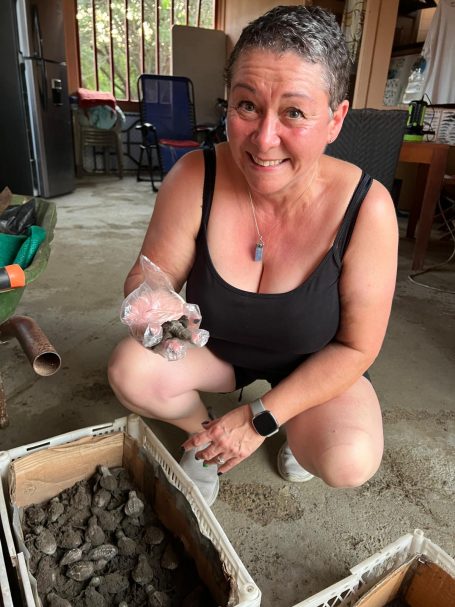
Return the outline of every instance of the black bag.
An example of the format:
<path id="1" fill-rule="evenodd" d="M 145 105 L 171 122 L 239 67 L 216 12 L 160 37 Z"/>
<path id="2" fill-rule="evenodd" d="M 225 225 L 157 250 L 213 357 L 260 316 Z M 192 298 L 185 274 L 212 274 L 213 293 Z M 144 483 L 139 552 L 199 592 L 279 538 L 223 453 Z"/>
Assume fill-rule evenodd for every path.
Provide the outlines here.
<path id="1" fill-rule="evenodd" d="M 0 216 L 0 232 L 13 235 L 19 235 L 24 233 L 28 228 L 37 223 L 36 208 L 36 202 L 34 198 L 29 201 L 21 205 L 8 206 L 5 211 Z"/>

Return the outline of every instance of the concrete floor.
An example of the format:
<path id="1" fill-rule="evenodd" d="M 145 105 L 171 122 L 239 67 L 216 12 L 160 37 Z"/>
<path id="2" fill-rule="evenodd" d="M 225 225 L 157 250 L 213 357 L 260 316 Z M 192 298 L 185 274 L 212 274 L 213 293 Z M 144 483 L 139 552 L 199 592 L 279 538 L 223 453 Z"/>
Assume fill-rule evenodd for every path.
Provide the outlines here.
<path id="1" fill-rule="evenodd" d="M 370 482 L 356 490 L 332 490 L 317 479 L 302 485 L 286 484 L 275 471 L 275 455 L 284 437 L 275 435 L 247 461 L 221 479 L 222 487 L 213 511 L 244 564 L 263 593 L 263 607 L 290 607 L 348 575 L 350 568 L 400 536 L 417 528 L 453 557 L 455 553 L 455 371 L 455 296 L 417 286 L 408 280 L 412 242 L 400 240 L 399 276 L 391 321 L 382 351 L 370 374 L 383 406 L 386 447 L 382 468 Z M 112 348 L 126 332 L 118 317 L 124 278 L 138 252 L 154 202 L 149 185 L 127 176 L 123 181 L 104 177 L 84 179 L 73 194 L 56 199 L 58 218 L 51 256 L 46 271 L 27 289 L 16 312 L 34 316 L 62 356 L 62 369 L 49 379 L 35 376 L 16 341 L 1 344 L 1 367 L 8 399 L 10 426 L 0 432 L 0 449 L 8 449 L 124 416 L 127 412 L 115 399 L 106 380 L 106 364 Z M 455 261 L 438 271 L 419 277 L 423 281 L 455 292 Z M 176 458 L 184 435 L 166 425 L 150 421 L 150 425 Z M 452 242 L 440 242 L 435 232 L 427 260 L 429 264 L 447 258 L 452 251 Z M 238 401 L 236 394 L 229 396 L 203 396 L 219 414 Z M 261 394 L 266 387 L 257 382 L 244 391 L 244 401 Z"/>

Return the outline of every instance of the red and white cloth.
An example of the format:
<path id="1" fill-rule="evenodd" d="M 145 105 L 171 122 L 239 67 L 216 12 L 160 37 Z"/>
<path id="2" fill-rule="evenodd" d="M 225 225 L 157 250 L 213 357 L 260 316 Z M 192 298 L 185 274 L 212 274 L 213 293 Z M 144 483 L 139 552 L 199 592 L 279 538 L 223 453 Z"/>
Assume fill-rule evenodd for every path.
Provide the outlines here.
<path id="1" fill-rule="evenodd" d="M 79 101 L 78 102 L 80 109 L 86 109 L 91 108 L 95 106 L 102 105 L 106 105 L 110 107 L 115 110 L 116 106 L 116 101 L 114 96 L 110 92 L 94 91 L 83 88 L 78 88 L 77 93 Z"/>

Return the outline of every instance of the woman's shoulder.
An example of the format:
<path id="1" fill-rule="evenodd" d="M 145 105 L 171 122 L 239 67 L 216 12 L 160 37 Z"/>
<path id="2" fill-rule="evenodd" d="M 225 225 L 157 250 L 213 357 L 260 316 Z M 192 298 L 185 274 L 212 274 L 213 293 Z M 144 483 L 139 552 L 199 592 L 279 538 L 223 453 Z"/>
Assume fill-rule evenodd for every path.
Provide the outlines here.
<path id="1" fill-rule="evenodd" d="M 353 193 L 359 184 L 364 172 L 360 167 L 349 162 L 329 156 L 324 156 L 324 161 L 323 168 L 326 179 L 328 183 L 332 184 L 333 190 L 339 193 L 344 192 L 349 192 Z M 373 199 L 384 202 L 389 203 L 391 199 L 390 194 L 385 186 L 374 178 L 364 199 Z"/>
<path id="2" fill-rule="evenodd" d="M 323 155 L 321 164 L 323 172 L 326 178 L 327 179 L 332 182 L 337 182 L 341 184 L 348 184 L 360 179 L 362 171 L 359 167 L 347 161 L 343 160 L 327 155 Z"/>

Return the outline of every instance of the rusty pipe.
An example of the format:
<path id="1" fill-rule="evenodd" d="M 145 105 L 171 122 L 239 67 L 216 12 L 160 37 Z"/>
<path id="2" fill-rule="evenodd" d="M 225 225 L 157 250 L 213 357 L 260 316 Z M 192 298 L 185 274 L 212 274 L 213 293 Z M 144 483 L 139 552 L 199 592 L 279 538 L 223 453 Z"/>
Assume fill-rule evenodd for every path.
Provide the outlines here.
<path id="1" fill-rule="evenodd" d="M 15 337 L 19 342 L 23 350 L 27 356 L 35 372 L 41 376 L 51 376 L 59 370 L 61 363 L 61 359 L 59 355 L 35 320 L 27 316 L 16 315 L 11 317 L 0 325 L 0 341 L 5 341 Z"/>
<path id="2" fill-rule="evenodd" d="M 0 429 L 6 428 L 9 424 L 9 420 L 7 410 L 5 394 L 4 390 L 3 381 L 0 373 Z"/>

